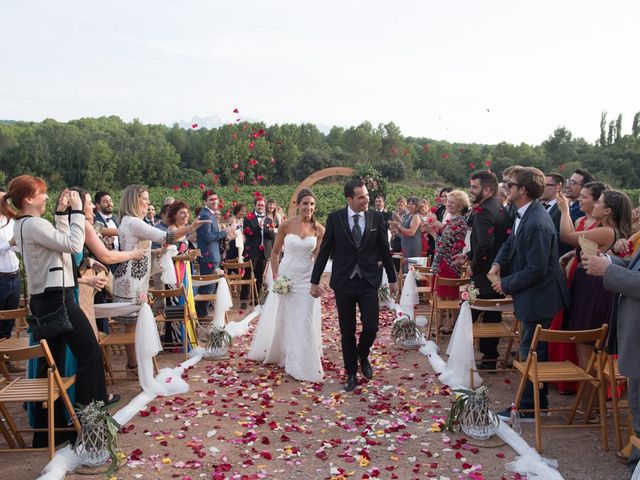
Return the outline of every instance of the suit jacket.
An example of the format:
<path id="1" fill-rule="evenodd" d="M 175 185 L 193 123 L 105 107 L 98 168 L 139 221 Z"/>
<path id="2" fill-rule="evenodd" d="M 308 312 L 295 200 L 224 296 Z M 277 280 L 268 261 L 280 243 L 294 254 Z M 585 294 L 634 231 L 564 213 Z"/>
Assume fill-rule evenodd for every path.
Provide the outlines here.
<path id="1" fill-rule="evenodd" d="M 98 211 L 96 211 L 94 222 L 98 222 L 102 224 L 106 227 L 107 227 L 107 221 L 103 215 Z M 115 216 L 111 216 L 112 219 L 118 228 L 119 224 L 119 223 Z"/>
<path id="2" fill-rule="evenodd" d="M 508 231 L 511 226 L 506 210 L 495 195 L 473 209 L 470 219 L 471 232 L 470 241 L 470 250 L 468 254 L 473 274 L 472 278 L 475 285 L 479 290 L 481 294 L 490 294 L 494 292 L 489 281 L 486 276 L 498 251 L 509 235 Z"/>
<path id="3" fill-rule="evenodd" d="M 552 317 L 560 310 L 569 306 L 569 292 L 558 261 L 557 239 L 554 225 L 546 209 L 535 199 L 526 211 L 515 234 L 511 234 L 500 250 L 493 263 L 501 264 L 502 288 L 505 293 L 513 296 L 515 313 L 519 321 L 530 322 Z"/>
<path id="4" fill-rule="evenodd" d="M 201 257 L 199 257 L 199 263 L 212 264 L 219 266 L 221 261 L 220 246 L 220 241 L 226 239 L 227 235 L 225 231 L 221 231 L 217 222 L 216 216 L 207 208 L 203 207 L 198 215 L 200 219 L 210 220 L 212 223 L 206 223 L 197 228 L 197 232 L 198 246 L 201 251 Z"/>
<path id="5" fill-rule="evenodd" d="M 620 371 L 624 376 L 632 378 L 640 378 L 640 350 L 637 345 L 640 337 L 640 321 L 638 321 L 638 313 L 640 309 L 640 251 L 630 260 L 624 260 L 611 255 L 612 264 L 606 269 L 603 282 L 606 289 L 617 293 L 614 316 L 611 327 L 612 331 L 616 330 L 618 359 Z"/>
<path id="6" fill-rule="evenodd" d="M 586 214 L 580 210 L 580 206 L 578 201 L 575 201 L 574 203 L 570 205 L 570 214 L 572 221 L 573 224 L 575 224 L 576 220 L 584 216 Z"/>
<path id="7" fill-rule="evenodd" d="M 268 259 L 270 258 L 275 236 L 273 221 L 270 217 L 265 216 L 262 229 L 260 226 L 255 211 L 246 215 L 243 224 L 243 230 L 245 237 L 244 255 L 252 259 L 264 258 Z"/>
<path id="8" fill-rule="evenodd" d="M 556 230 L 558 243 L 558 251 L 560 257 L 574 248 L 560 241 L 560 229 L 561 211 L 559 210 L 557 202 L 551 207 L 547 210 L 554 224 Z"/>
<path id="9" fill-rule="evenodd" d="M 360 243 L 356 245 L 349 225 L 347 207 L 329 214 L 322 243 L 312 271 L 311 284 L 319 284 L 321 275 L 330 256 L 333 260 L 330 287 L 335 290 L 341 287 L 348 280 L 357 264 L 363 277 L 374 288 L 379 289 L 382 278 L 382 267 L 386 270 L 389 282 L 396 282 L 396 274 L 389 247 L 387 232 L 382 214 L 371 210 L 365 211 L 365 226 Z"/>

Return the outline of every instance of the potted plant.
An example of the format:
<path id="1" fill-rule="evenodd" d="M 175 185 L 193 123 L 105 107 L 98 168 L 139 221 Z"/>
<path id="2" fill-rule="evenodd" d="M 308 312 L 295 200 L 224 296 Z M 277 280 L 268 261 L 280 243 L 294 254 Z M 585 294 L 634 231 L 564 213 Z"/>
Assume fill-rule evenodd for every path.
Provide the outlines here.
<path id="1" fill-rule="evenodd" d="M 206 337 L 205 354 L 205 358 L 224 358 L 228 353 L 229 348 L 232 344 L 233 337 L 227 332 L 225 328 L 214 325 L 212 325 Z"/>
<path id="2" fill-rule="evenodd" d="M 118 430 L 122 427 L 113 418 L 105 406 L 104 401 L 94 401 L 85 406 L 79 404 L 76 413 L 81 424 L 81 430 L 73 449 L 82 465 L 93 467 L 103 465 L 110 457 L 111 463 L 106 475 L 110 476 L 118 467 Z"/>
<path id="3" fill-rule="evenodd" d="M 486 440 L 495 434 L 499 425 L 499 420 L 496 414 L 491 409 L 489 405 L 488 390 L 486 386 L 482 386 L 476 390 L 458 389 L 453 391 L 458 395 L 452 406 L 445 424 L 446 429 L 454 432 L 458 424 L 464 433 L 477 440 Z"/>
<path id="4" fill-rule="evenodd" d="M 410 318 L 407 314 L 401 314 L 396 319 L 393 324 L 391 333 L 391 337 L 398 347 L 405 349 L 418 349 L 421 343 L 423 336 L 421 331 L 417 327 L 415 321 Z"/>

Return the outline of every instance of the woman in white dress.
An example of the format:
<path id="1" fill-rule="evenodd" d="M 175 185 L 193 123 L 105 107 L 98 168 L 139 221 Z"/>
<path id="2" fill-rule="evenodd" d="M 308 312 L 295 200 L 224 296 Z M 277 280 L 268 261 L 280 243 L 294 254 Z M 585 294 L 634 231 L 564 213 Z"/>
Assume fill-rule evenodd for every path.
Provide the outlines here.
<path id="1" fill-rule="evenodd" d="M 142 295 L 145 296 L 149 288 L 149 280 L 151 273 L 151 241 L 164 245 L 172 244 L 175 239 L 194 232 L 201 225 L 211 221 L 197 219 L 190 225 L 182 226 L 171 231 L 163 231 L 144 222 L 143 218 L 146 214 L 150 202 L 147 188 L 141 185 L 129 185 L 123 192 L 120 205 L 121 220 L 118 229 L 120 251 L 128 251 L 141 248 L 146 254 L 140 259 L 133 259 L 120 263 L 114 273 L 113 294 L 114 302 L 125 302 L 136 303 Z M 126 345 L 127 361 L 127 368 L 134 371 L 137 367 L 135 352 L 135 345 Z M 126 325 L 126 332 L 134 332 L 137 313 L 128 317 L 116 317 L 118 322 Z"/>
<path id="2" fill-rule="evenodd" d="M 317 382 L 323 381 L 324 375 L 321 359 L 322 353 L 321 322 L 320 299 L 315 299 L 309 295 L 311 274 L 315 256 L 321 243 L 325 228 L 315 221 L 315 196 L 310 190 L 304 189 L 298 194 L 297 201 L 298 215 L 281 223 L 271 255 L 271 275 L 273 280 L 285 275 L 291 280 L 292 288 L 288 293 L 280 295 L 270 292 L 264 305 L 259 323 L 255 331 L 248 358 L 266 363 L 275 363 L 284 368 L 287 373 L 298 380 Z M 269 289 L 274 282 L 268 276 Z M 284 256 L 279 260 L 284 248 Z"/>

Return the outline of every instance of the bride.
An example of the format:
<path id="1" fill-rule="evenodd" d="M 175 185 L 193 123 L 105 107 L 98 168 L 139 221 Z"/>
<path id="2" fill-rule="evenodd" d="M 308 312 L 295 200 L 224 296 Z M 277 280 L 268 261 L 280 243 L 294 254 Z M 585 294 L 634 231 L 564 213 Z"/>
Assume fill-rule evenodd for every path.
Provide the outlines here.
<path id="1" fill-rule="evenodd" d="M 291 280 L 292 288 L 288 293 L 282 295 L 270 292 L 263 307 L 260 320 L 255 331 L 248 358 L 266 363 L 275 363 L 284 368 L 287 373 L 298 380 L 317 382 L 323 381 L 320 298 L 315 299 L 309 294 L 311 274 L 315 256 L 319 248 L 325 228 L 315 221 L 315 195 L 308 189 L 302 189 L 297 196 L 298 215 L 285 221 L 280 225 L 271 256 L 271 276 L 267 270 L 267 282 L 270 290 L 275 279 L 280 275 L 285 275 Z M 284 249 L 284 254 L 280 262 L 280 256 Z"/>

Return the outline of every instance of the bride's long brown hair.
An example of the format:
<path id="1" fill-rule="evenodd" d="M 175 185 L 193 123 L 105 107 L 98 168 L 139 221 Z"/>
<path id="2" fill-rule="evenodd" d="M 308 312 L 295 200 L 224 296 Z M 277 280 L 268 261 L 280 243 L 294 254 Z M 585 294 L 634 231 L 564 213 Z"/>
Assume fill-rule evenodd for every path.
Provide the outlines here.
<path id="1" fill-rule="evenodd" d="M 299 207 L 301 200 L 305 197 L 309 196 L 316 200 L 316 196 L 315 195 L 311 190 L 307 188 L 303 188 L 298 194 L 296 198 L 296 206 Z M 315 216 L 315 210 L 311 217 L 311 222 L 313 230 L 317 233 L 317 228 Z"/>

